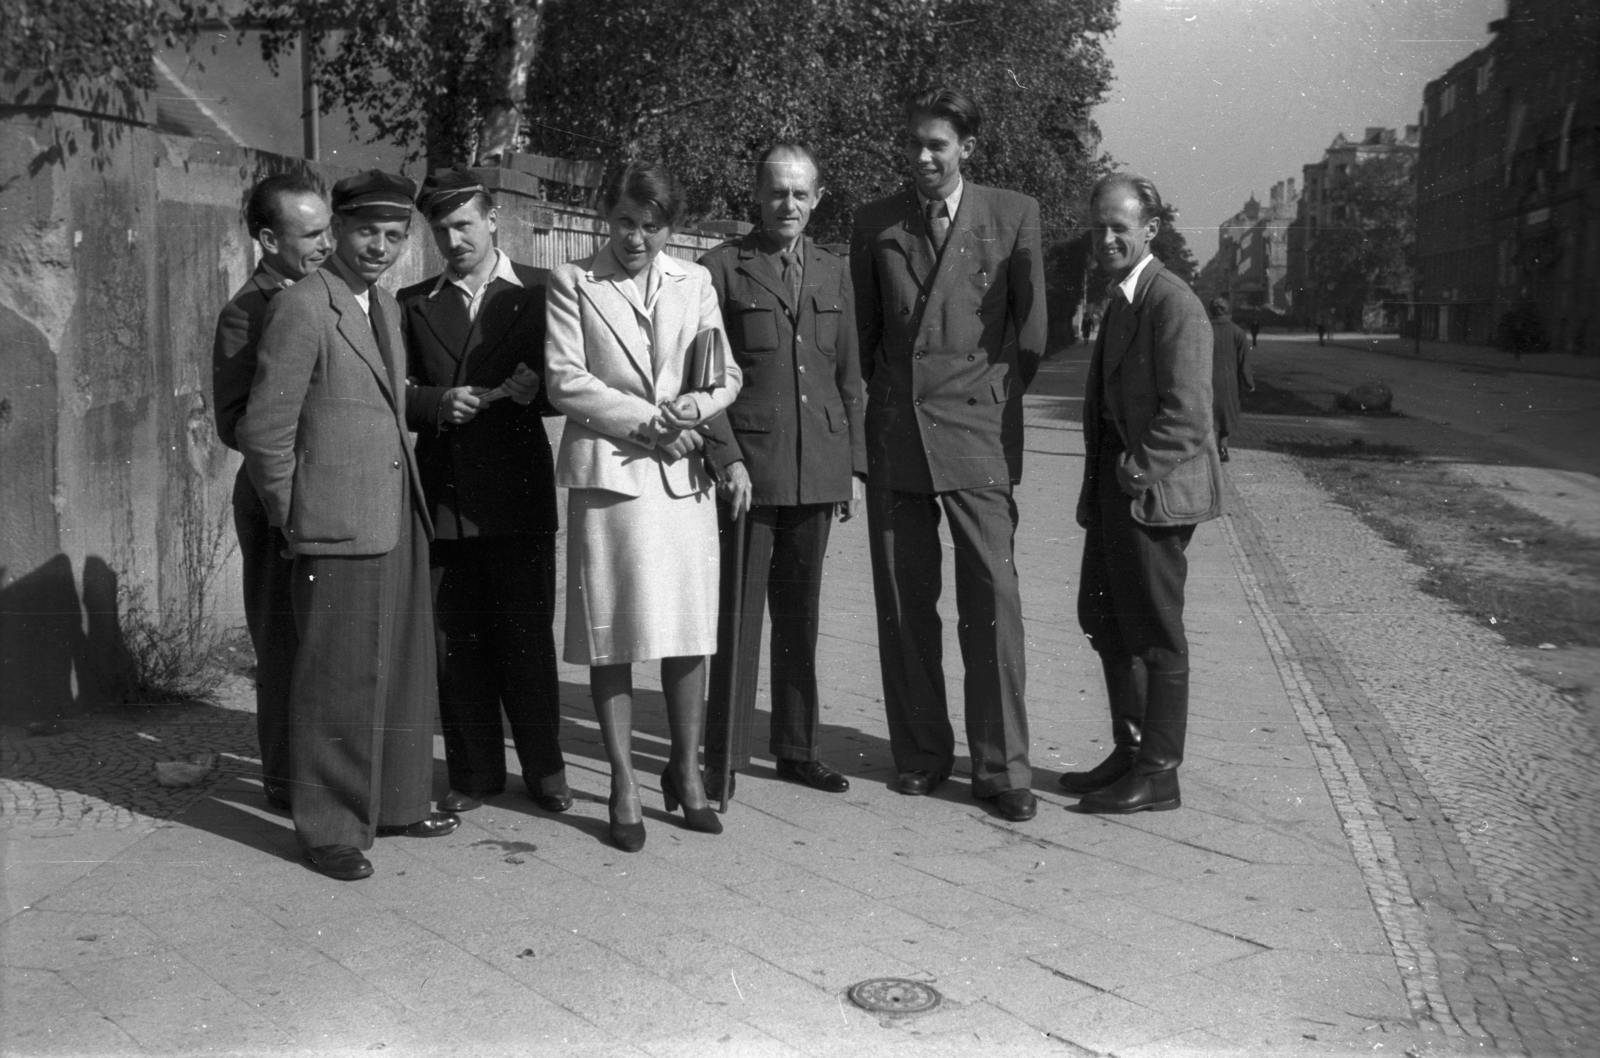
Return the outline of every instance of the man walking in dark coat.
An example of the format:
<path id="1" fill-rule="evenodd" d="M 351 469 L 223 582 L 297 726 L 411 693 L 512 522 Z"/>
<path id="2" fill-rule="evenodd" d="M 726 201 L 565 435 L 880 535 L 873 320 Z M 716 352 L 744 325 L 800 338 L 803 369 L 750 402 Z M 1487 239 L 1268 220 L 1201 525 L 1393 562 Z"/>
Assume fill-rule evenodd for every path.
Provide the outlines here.
<path id="1" fill-rule="evenodd" d="M 965 718 L 972 765 L 972 793 L 1010 821 L 1034 817 L 1025 696 L 1024 633 L 1014 547 L 1017 512 L 1013 491 L 1022 470 L 1023 395 L 1043 355 L 1047 317 L 1038 202 L 1022 194 L 964 182 L 960 166 L 975 152 L 982 114 L 974 101 L 953 89 L 934 89 L 915 96 L 906 109 L 905 144 L 914 186 L 861 207 L 854 219 L 852 265 L 867 398 L 868 519 L 885 702 L 900 793 L 930 794 L 954 766 L 954 736 L 949 718 L 942 659 L 942 623 L 937 611 L 943 551 L 937 528 L 943 515 L 952 534 L 959 641 L 965 668 Z"/>
<path id="2" fill-rule="evenodd" d="M 1190 662 L 1183 615 L 1187 565 L 1185 551 L 1197 524 L 1221 514 L 1221 474 L 1212 422 L 1212 338 L 1204 309 L 1187 284 L 1173 276 L 1149 251 L 1167 212 L 1154 185 L 1143 177 L 1116 173 L 1099 181 L 1091 194 L 1091 229 L 1095 256 L 1112 280 L 1111 297 L 1091 361 L 1084 400 L 1085 474 L 1075 517 L 1086 533 L 1078 600 L 1079 620 L 1104 668 L 1115 741 L 1111 755 L 1090 771 L 1065 773 L 1058 781 L 1067 792 L 1081 795 L 1080 810 L 1110 814 L 1180 807 L 1177 771 L 1185 746 Z"/>
<path id="3" fill-rule="evenodd" d="M 572 805 L 559 739 L 559 688 L 553 632 L 557 516 L 552 456 L 540 413 L 555 414 L 542 397 L 546 270 L 516 264 L 496 244 L 498 215 L 491 195 L 473 173 L 461 167 L 437 170 L 425 180 L 418 203 L 446 263 L 445 272 L 399 292 L 413 389 L 407 408 L 424 492 L 435 528 L 431 567 L 439 651 L 439 702 L 451 791 L 439 806 L 448 811 L 469 811 L 505 789 L 507 774 L 501 713 L 504 708 L 528 794 L 544 810 L 561 813 Z"/>
<path id="4" fill-rule="evenodd" d="M 428 539 L 432 532 L 406 426 L 405 362 L 399 305 L 377 282 L 407 246 L 415 184 L 402 176 L 371 170 L 339 182 L 333 189 L 334 250 L 326 265 L 274 298 L 269 308 L 247 409 L 237 434 L 250 477 L 293 556 L 292 599 L 299 639 L 290 687 L 291 803 L 298 842 L 315 869 L 340 880 L 365 879 L 374 869 L 363 853 L 379 835 L 440 836 L 456 830 L 460 817 L 430 812 L 433 724 L 437 711 L 432 612 L 428 589 Z"/>
<path id="5" fill-rule="evenodd" d="M 245 209 L 246 228 L 260 246 L 261 256 L 255 271 L 219 314 L 213 350 L 213 403 L 218 434 L 227 447 L 238 451 L 237 426 L 246 409 L 256 368 L 256 355 L 270 301 L 280 292 L 319 268 L 332 249 L 330 213 L 318 185 L 308 176 L 299 173 L 268 176 L 253 187 Z M 233 516 L 241 554 L 244 614 L 256 659 L 255 681 L 258 737 L 264 794 L 269 804 L 282 810 L 289 807 L 290 774 L 289 691 L 297 640 L 291 595 L 292 559 L 284 557 L 285 544 L 280 532 L 269 523 L 267 512 L 242 463 L 233 488 Z"/>
<path id="6" fill-rule="evenodd" d="M 702 257 L 718 294 L 730 342 L 745 381 L 736 402 L 712 425 L 723 444 L 709 446 L 723 484 L 723 597 L 717 656 L 713 660 L 705 759 L 707 796 L 721 799 L 723 769 L 747 766 L 750 751 L 741 737 L 730 746 L 730 727 L 741 736 L 748 731 L 754 703 L 764 604 L 772 610 L 770 750 L 780 777 L 834 793 L 848 790 L 847 777 L 818 757 L 819 707 L 816 667 L 823 564 L 835 509 L 850 518 L 863 498 L 866 468 L 862 390 L 852 290 L 846 261 L 803 235 L 813 208 L 823 195 L 817 163 L 806 149 L 781 143 L 769 149 L 756 164 L 761 229 Z M 744 569 L 735 568 L 737 518 L 744 512 Z M 747 661 L 730 696 L 729 669 L 734 650 Z M 737 607 L 743 615 L 735 643 L 731 616 Z"/>
<path id="7" fill-rule="evenodd" d="M 1244 331 L 1231 319 L 1231 307 L 1227 297 L 1219 296 L 1212 299 L 1208 306 L 1213 335 L 1213 352 L 1212 356 L 1214 420 L 1219 457 L 1222 462 L 1229 461 L 1228 439 L 1237 429 L 1241 414 L 1241 392 L 1254 390 L 1253 378 L 1247 361 L 1250 346 Z"/>

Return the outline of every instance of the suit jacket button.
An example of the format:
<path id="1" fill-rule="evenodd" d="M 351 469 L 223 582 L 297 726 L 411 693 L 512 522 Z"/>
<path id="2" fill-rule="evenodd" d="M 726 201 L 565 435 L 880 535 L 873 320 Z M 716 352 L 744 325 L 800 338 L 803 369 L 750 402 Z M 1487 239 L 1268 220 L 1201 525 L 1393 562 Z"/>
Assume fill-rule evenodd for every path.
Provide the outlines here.
<path id="1" fill-rule="evenodd" d="M 921 406 L 923 403 L 923 399 L 919 398 L 914 400 L 915 406 Z"/>
<path id="2" fill-rule="evenodd" d="M 803 374 L 807 370 L 806 366 L 802 364 L 803 365 L 798 365 L 798 372 Z"/>
<path id="3" fill-rule="evenodd" d="M 395 460 L 392 464 L 393 468 L 398 469 L 401 465 L 399 460 Z"/>
<path id="4" fill-rule="evenodd" d="M 808 403 L 808 396 L 803 394 L 800 397 L 801 403 Z"/>
<path id="5" fill-rule="evenodd" d="M 976 398 L 968 398 L 967 403 L 969 405 L 975 405 L 977 402 Z"/>
<path id="6" fill-rule="evenodd" d="M 911 310 L 907 307 L 902 308 L 902 315 L 909 315 Z"/>
<path id="7" fill-rule="evenodd" d="M 967 360 L 970 362 L 975 360 L 975 354 L 968 354 Z"/>

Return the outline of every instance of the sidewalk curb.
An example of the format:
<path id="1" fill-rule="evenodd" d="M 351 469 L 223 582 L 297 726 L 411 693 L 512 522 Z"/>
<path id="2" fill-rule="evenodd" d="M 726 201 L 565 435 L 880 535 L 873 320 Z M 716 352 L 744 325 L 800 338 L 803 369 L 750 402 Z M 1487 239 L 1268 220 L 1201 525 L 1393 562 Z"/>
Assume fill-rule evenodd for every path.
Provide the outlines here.
<path id="1" fill-rule="evenodd" d="M 1406 755 L 1400 740 L 1311 615 L 1304 614 L 1290 577 L 1271 549 L 1256 515 L 1225 473 L 1228 514 L 1220 521 L 1248 602 L 1302 726 L 1396 958 L 1406 994 L 1421 1027 L 1435 1027 L 1455 1044 L 1491 1045 L 1508 1053 L 1560 1053 L 1563 1046 L 1529 997 L 1502 986 L 1530 979 L 1523 953 L 1495 941 L 1506 934 L 1495 926 L 1500 917 L 1440 804 Z"/>

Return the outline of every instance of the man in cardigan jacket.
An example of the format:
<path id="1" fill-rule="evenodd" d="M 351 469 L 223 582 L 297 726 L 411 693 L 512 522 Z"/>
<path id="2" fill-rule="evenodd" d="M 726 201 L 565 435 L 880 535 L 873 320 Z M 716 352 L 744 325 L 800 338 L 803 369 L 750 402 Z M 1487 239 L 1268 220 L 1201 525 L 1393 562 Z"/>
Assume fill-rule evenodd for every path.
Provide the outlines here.
<path id="1" fill-rule="evenodd" d="M 556 513 L 553 461 L 541 414 L 555 414 L 544 400 L 538 377 L 543 368 L 546 270 L 516 264 L 495 245 L 498 217 L 492 198 L 473 172 L 459 167 L 434 171 L 425 180 L 418 203 L 446 263 L 445 272 L 399 292 L 413 388 L 408 408 L 422 483 L 435 528 L 430 565 L 438 638 L 440 712 L 451 789 L 440 806 L 449 811 L 469 811 L 505 789 L 507 776 L 501 711 L 506 713 L 528 795 L 544 810 L 561 813 L 572 805 L 559 739 L 559 689 L 553 633 Z"/>
<path id="2" fill-rule="evenodd" d="M 1164 269 L 1149 249 L 1167 212 L 1154 185 L 1142 177 L 1118 173 L 1100 180 L 1091 196 L 1091 228 L 1097 260 L 1112 279 L 1111 297 L 1092 358 L 1084 402 L 1085 472 L 1076 519 L 1087 530 L 1078 602 L 1080 622 L 1104 666 L 1115 745 L 1109 757 L 1090 771 L 1065 773 L 1058 781 L 1065 791 L 1082 796 L 1080 810 L 1107 813 L 1173 809 L 1181 805 L 1177 778 L 1186 736 L 1189 665 L 1183 614 L 1187 545 L 1197 524 L 1221 514 L 1221 470 L 1212 423 L 1212 333 L 1203 307 L 1188 286 Z"/>

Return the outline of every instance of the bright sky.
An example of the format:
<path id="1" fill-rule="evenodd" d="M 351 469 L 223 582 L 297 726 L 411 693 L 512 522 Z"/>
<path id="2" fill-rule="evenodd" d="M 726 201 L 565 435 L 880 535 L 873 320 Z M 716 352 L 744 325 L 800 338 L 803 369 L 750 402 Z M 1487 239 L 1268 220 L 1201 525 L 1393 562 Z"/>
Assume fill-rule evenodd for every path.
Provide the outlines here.
<path id="1" fill-rule="evenodd" d="M 1240 208 L 1252 192 L 1265 204 L 1272 184 L 1291 176 L 1300 187 L 1302 164 L 1318 160 L 1337 132 L 1358 135 L 1368 126 L 1400 127 L 1417 123 L 1424 85 L 1490 39 L 1486 23 L 1505 14 L 1505 0 L 1120 0 L 1121 26 L 1107 44 L 1115 75 L 1109 102 L 1095 111 L 1106 151 L 1126 168 L 1151 177 L 1166 200 L 1180 208 L 1179 223 L 1201 265 L 1217 250 L 1216 227 Z"/>

